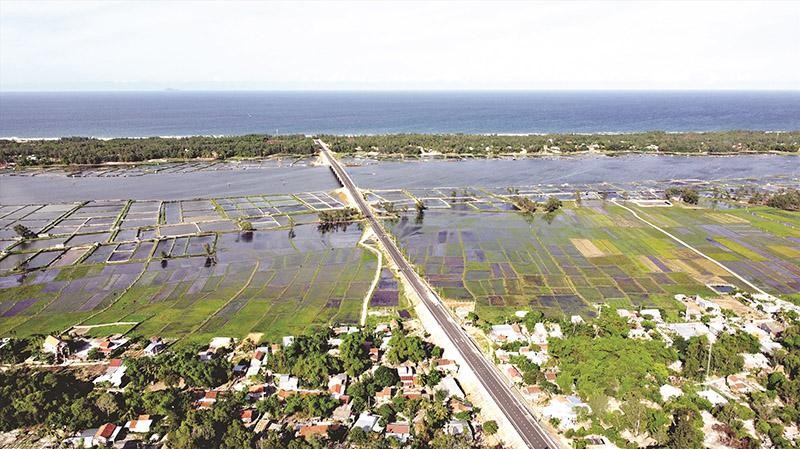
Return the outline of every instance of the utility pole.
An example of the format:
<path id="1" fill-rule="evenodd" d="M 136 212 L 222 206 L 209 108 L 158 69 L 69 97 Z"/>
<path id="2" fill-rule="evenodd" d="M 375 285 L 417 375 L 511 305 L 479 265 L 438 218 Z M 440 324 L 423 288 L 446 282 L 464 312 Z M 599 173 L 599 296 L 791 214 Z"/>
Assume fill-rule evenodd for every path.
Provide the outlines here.
<path id="1" fill-rule="evenodd" d="M 712 345 L 711 338 L 708 338 L 709 343 L 708 354 L 707 364 L 706 373 L 706 381 L 707 383 L 710 375 L 711 354 L 712 350 Z"/>

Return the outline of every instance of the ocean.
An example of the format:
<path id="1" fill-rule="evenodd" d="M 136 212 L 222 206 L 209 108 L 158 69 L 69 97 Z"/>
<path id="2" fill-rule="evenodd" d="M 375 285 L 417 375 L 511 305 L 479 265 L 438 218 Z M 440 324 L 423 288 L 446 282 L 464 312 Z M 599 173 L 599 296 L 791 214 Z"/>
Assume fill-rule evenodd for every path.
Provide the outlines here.
<path id="1" fill-rule="evenodd" d="M 661 91 L 518 91 L 304 92 L 98 92 L 42 93 L 0 92 L 0 137 L 47 138 L 70 136 L 122 137 L 209 135 L 237 135 L 250 133 L 359 134 L 399 133 L 576 133 L 662 131 L 711 131 L 741 129 L 778 131 L 800 129 L 800 92 L 754 91 Z"/>

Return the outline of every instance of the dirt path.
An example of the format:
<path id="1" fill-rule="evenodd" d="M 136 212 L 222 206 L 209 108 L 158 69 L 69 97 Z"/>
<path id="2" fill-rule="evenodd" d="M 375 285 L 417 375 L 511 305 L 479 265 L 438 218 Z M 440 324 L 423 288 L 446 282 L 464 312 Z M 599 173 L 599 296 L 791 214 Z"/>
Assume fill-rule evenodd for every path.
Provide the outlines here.
<path id="1" fill-rule="evenodd" d="M 360 239 L 359 245 L 373 253 L 377 256 L 377 264 L 375 276 L 368 290 L 365 295 L 363 302 L 360 322 L 361 326 L 365 326 L 368 314 L 368 308 L 369 302 L 379 282 L 383 266 L 383 256 L 381 251 L 371 245 L 365 243 L 366 240 L 373 236 L 373 232 L 370 226 Z"/>

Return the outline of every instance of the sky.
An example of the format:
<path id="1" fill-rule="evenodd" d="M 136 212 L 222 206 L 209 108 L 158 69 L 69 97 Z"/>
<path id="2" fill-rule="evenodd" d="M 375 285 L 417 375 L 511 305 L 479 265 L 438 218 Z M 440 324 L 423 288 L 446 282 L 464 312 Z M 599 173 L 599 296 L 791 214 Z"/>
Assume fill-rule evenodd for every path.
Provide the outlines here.
<path id="1" fill-rule="evenodd" d="M 800 90 L 800 1 L 631 2 L 365 2 L 142 2 L 43 2 L 0 0 L 0 91 L 121 90 L 283 90 L 540 89 L 747 89 Z"/>

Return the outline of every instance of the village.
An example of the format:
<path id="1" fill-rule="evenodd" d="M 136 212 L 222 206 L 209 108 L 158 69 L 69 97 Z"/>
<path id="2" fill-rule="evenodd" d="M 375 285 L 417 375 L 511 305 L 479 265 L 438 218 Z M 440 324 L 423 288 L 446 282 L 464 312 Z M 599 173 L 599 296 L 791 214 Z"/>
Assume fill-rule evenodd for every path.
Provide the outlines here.
<path id="1" fill-rule="evenodd" d="M 46 336 L 43 341 L 40 356 L 27 359 L 23 364 L 57 366 L 63 369 L 81 370 L 90 365 L 97 374 L 91 380 L 95 390 L 121 398 L 128 395 L 137 396 L 169 391 L 191 400 L 184 414 L 166 416 L 161 409 L 119 412 L 120 419 L 77 430 L 40 447 L 207 447 L 224 445 L 230 431 L 219 439 L 196 437 L 190 429 L 187 441 L 182 434 L 185 426 L 200 425 L 192 416 L 211 415 L 217 408 L 233 415 L 219 418 L 230 428 L 239 425 L 247 433 L 243 440 L 229 447 L 244 447 L 268 436 L 280 447 L 317 447 L 332 444 L 371 447 L 378 440 L 389 442 L 392 447 L 404 447 L 419 439 L 435 447 L 479 447 L 486 443 L 501 444 L 495 421 L 483 421 L 479 410 L 465 394 L 458 380 L 459 366 L 452 360 L 443 357 L 442 350 L 427 342 L 418 322 L 393 320 L 367 329 L 356 326 L 340 326 L 324 330 L 312 336 L 287 336 L 278 342 L 261 345 L 246 339 L 242 341 L 228 337 L 215 337 L 197 351 L 192 348 L 186 371 L 222 368 L 222 373 L 212 374 L 209 382 L 198 381 L 190 375 L 178 378 L 162 377 L 153 373 L 171 362 L 169 343 L 158 338 L 136 341 L 120 336 L 96 338 Z M 178 357 L 187 357 L 185 347 Z"/>
<path id="2" fill-rule="evenodd" d="M 563 320 L 548 320 L 535 312 L 519 311 L 505 324 L 488 324 L 473 313 L 461 310 L 459 314 L 473 336 L 485 337 L 491 343 L 487 350 L 503 373 L 566 447 L 605 449 L 652 446 L 663 442 L 665 428 L 660 413 L 675 413 L 687 406 L 698 413 L 692 425 L 701 432 L 703 447 L 722 448 L 795 447 L 800 439 L 796 407 L 796 382 L 789 388 L 787 376 L 797 371 L 796 355 L 799 307 L 766 295 L 732 292 L 711 300 L 697 296 L 675 295 L 685 310 L 678 319 L 667 319 L 659 309 L 612 309 L 601 305 L 600 314 L 608 314 L 605 320 L 598 318 L 588 327 L 580 315 Z M 672 352 L 662 360 L 641 359 L 643 379 L 629 379 L 638 385 L 624 392 L 614 373 L 639 372 L 630 360 L 601 351 L 625 351 L 644 343 Z M 566 357 L 567 353 L 582 351 L 577 344 L 564 343 L 577 338 L 588 331 L 589 350 L 601 352 L 594 355 L 584 352 L 577 359 Z M 593 344 L 604 339 L 603 332 L 617 332 L 620 339 L 607 347 Z M 594 380 L 591 375 L 602 377 L 603 392 L 583 387 Z M 767 411 L 786 417 L 782 425 L 764 419 Z M 649 426 L 645 426 L 646 418 L 620 417 L 633 414 L 650 414 Z M 639 402 L 643 408 L 632 406 L 631 402 Z M 579 362 L 565 366 L 566 361 Z"/>

